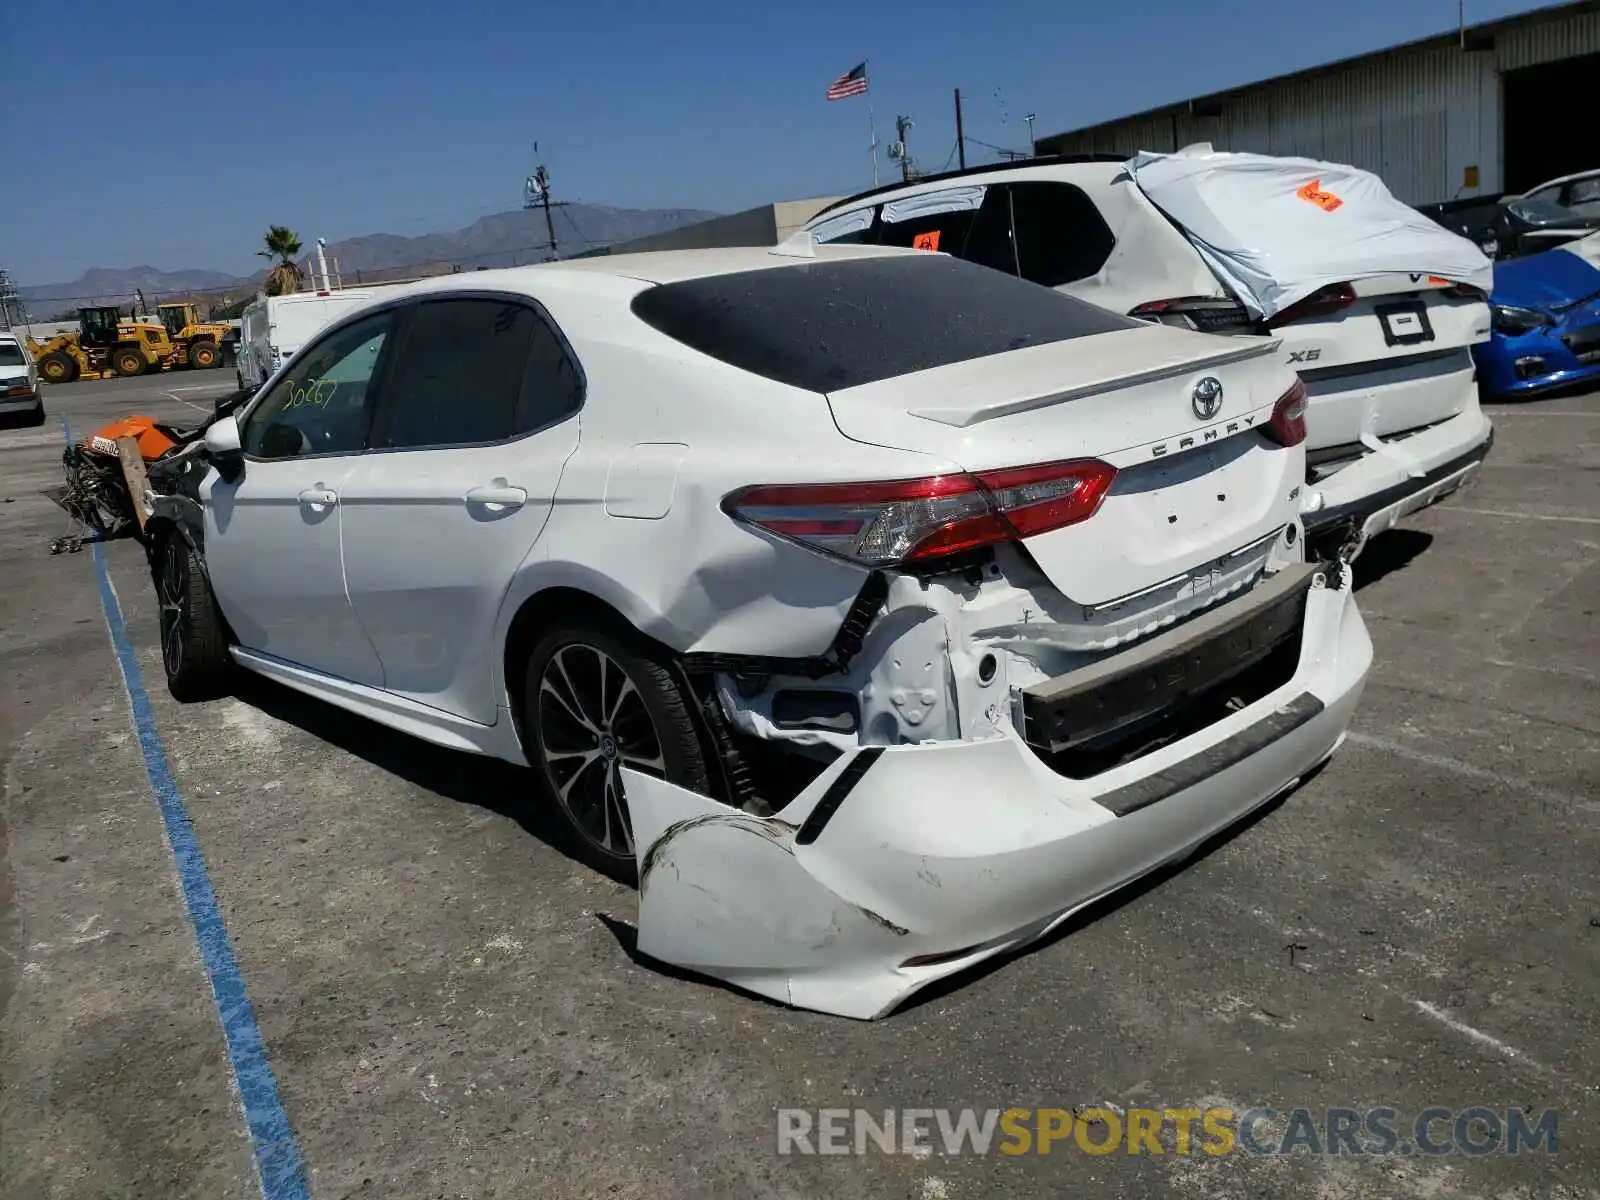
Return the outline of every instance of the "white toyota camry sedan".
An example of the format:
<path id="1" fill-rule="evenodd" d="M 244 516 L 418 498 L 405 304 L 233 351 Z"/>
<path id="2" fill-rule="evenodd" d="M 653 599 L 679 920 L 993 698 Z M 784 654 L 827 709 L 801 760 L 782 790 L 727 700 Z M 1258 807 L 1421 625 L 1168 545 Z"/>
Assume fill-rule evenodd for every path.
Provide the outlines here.
<path id="1" fill-rule="evenodd" d="M 1270 339 L 1228 340 L 1135 320 L 959 259 L 891 248 L 806 246 L 611 257 L 427 281 L 341 318 L 155 478 L 150 536 L 169 686 L 181 700 L 215 694 L 239 666 L 437 744 L 522 762 L 591 862 L 640 883 L 639 946 L 646 953 L 792 1004 L 864 1018 L 883 1014 L 920 986 L 1046 933 L 1083 905 L 1173 858 L 1287 789 L 1331 754 L 1347 729 L 1372 657 L 1344 563 L 1304 560 L 1305 393 Z"/>

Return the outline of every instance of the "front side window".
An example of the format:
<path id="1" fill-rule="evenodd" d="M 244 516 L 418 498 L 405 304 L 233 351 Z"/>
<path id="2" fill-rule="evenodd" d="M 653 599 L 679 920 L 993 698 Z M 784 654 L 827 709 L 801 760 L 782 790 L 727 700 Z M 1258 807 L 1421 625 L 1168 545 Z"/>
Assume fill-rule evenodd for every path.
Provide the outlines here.
<path id="1" fill-rule="evenodd" d="M 472 298 L 426 301 L 412 312 L 397 363 L 379 401 L 372 441 L 374 449 L 483 444 L 509 439 L 518 429 L 524 382 L 537 338 L 550 333 L 538 313 L 525 305 L 508 300 Z"/>
<path id="2" fill-rule="evenodd" d="M 341 328 L 310 347 L 246 416 L 242 433 L 244 454 L 257 459 L 282 459 L 314 454 L 358 453 L 364 448 L 368 425 L 368 393 L 393 326 L 394 314 L 385 311 Z"/>

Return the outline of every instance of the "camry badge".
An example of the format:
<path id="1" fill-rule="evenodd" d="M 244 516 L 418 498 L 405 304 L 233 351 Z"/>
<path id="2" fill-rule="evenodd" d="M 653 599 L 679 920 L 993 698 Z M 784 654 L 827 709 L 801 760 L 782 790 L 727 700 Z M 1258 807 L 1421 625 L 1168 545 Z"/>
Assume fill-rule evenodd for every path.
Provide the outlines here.
<path id="1" fill-rule="evenodd" d="M 1223 387 L 1220 381 L 1214 377 L 1207 376 L 1200 379 L 1194 386 L 1191 400 L 1192 410 L 1199 419 L 1208 420 L 1215 416 L 1222 406 L 1223 394 Z"/>

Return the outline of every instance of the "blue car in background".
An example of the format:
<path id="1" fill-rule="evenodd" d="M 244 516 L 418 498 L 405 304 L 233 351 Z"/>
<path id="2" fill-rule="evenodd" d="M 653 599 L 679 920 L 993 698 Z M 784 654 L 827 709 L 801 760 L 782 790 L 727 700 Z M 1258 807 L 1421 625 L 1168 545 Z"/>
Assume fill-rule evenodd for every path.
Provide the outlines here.
<path id="1" fill-rule="evenodd" d="M 1491 339 L 1472 347 L 1482 390 L 1496 396 L 1526 395 L 1569 384 L 1600 381 L 1600 270 L 1578 254 L 1562 248 L 1497 263 L 1491 300 Z"/>

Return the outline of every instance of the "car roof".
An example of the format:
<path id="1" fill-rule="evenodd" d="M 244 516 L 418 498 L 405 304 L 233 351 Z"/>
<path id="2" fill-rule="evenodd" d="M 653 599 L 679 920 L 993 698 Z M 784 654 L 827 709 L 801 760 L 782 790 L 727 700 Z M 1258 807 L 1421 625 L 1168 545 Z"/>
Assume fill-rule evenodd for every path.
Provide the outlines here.
<path id="1" fill-rule="evenodd" d="M 1591 169 L 1560 176 L 1544 181 L 1520 194 L 1517 198 L 1524 197 L 1545 188 L 1573 181 L 1600 176 L 1600 168 L 1591 168 Z"/>
<path id="2" fill-rule="evenodd" d="M 911 195 L 923 190 L 932 190 L 940 184 L 955 180 L 980 181 L 984 178 L 1041 178 L 1070 180 L 1081 172 L 1061 169 L 1088 166 L 1119 167 L 1128 161 L 1129 156 L 1117 154 L 1097 155 L 1043 156 L 1000 163 L 993 163 L 922 176 L 914 180 L 888 184 L 841 199 L 819 210 L 813 220 L 831 213 L 854 207 L 865 201 L 879 199 L 892 195 Z M 1096 177 L 1115 175 L 1115 170 L 1091 172 Z"/>
<path id="3" fill-rule="evenodd" d="M 810 263 L 899 256 L 924 256 L 925 252 L 905 248 L 869 246 L 811 246 L 808 241 L 785 246 L 710 248 L 598 256 L 526 266 L 455 273 L 419 281 L 382 293 L 375 301 L 390 302 L 401 298 L 477 290 L 521 292 L 537 297 L 555 290 L 592 291 L 610 282 L 629 295 L 638 291 L 638 284 L 663 284 L 748 271 L 800 266 Z"/>

